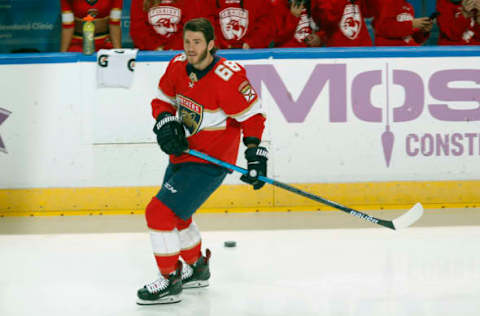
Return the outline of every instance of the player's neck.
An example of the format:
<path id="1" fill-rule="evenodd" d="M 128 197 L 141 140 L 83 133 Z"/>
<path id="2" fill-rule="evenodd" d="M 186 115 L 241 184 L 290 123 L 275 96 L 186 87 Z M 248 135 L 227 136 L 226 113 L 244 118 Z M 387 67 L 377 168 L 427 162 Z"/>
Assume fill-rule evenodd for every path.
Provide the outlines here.
<path id="1" fill-rule="evenodd" d="M 212 55 L 213 54 L 208 53 L 205 59 L 198 63 L 192 65 L 196 70 L 200 70 L 201 71 L 205 69 L 213 62 L 214 58 Z"/>

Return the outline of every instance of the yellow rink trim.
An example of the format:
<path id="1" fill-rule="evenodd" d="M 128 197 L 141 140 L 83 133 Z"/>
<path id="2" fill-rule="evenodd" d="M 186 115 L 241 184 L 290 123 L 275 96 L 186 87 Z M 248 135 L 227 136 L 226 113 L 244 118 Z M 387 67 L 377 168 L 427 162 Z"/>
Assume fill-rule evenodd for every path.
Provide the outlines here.
<path id="1" fill-rule="evenodd" d="M 301 189 L 358 210 L 381 209 L 409 209 L 415 202 L 420 202 L 427 208 L 480 207 L 480 181 L 437 181 L 433 182 L 413 181 L 394 182 L 292 184 Z M 159 187 L 91 187 L 87 188 L 55 188 L 33 189 L 0 189 L 0 216 L 86 215 L 119 214 L 141 214 L 153 195 L 157 193 Z M 246 185 L 222 185 L 198 211 L 201 213 L 232 212 L 247 212 L 333 210 L 322 204 L 267 184 L 262 190 L 255 191 Z"/>

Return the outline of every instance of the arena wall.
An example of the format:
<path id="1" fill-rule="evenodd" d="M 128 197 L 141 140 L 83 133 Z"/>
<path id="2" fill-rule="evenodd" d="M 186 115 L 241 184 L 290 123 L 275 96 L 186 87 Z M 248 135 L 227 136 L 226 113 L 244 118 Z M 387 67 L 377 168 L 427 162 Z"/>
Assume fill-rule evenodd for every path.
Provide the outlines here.
<path id="1" fill-rule="evenodd" d="M 422 47 L 418 48 L 282 49 L 242 51 L 220 51 L 220 55 L 239 62 L 246 67 L 250 80 L 262 98 L 267 116 L 264 144 L 270 149 L 269 176 L 358 209 L 401 209 L 419 201 L 427 208 L 479 206 L 480 201 L 480 50 L 476 48 L 446 47 Z M 160 186 L 167 158 L 156 145 L 151 129 L 153 124 L 149 102 L 155 95 L 158 81 L 175 52 L 139 52 L 136 62 L 132 88 L 97 88 L 96 77 L 97 66 L 96 57 L 73 53 L 0 55 L 0 193 L 0 216 L 113 214 L 140 213 Z M 324 206 L 269 185 L 257 192 L 240 182 L 238 174 L 232 174 L 204 206 L 200 212 L 328 210 Z M 242 148 L 237 163 L 244 166 Z"/>

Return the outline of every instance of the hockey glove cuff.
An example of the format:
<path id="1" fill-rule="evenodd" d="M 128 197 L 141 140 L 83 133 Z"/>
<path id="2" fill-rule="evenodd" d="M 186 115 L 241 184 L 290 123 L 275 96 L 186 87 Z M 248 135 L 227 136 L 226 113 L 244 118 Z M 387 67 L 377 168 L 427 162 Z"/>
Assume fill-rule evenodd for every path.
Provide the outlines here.
<path id="1" fill-rule="evenodd" d="M 264 186 L 265 182 L 258 180 L 258 176 L 266 176 L 267 172 L 268 150 L 264 147 L 251 147 L 246 149 L 245 153 L 245 157 L 247 161 L 248 169 L 248 174 L 242 175 L 240 179 L 245 182 L 253 186 L 254 190 L 258 190 Z"/>
<path id="2" fill-rule="evenodd" d="M 157 118 L 157 121 L 154 126 L 153 131 L 157 137 L 157 142 L 162 150 L 167 154 L 171 155 L 172 154 L 179 156 L 188 148 L 188 142 L 185 136 L 185 131 L 183 126 L 181 122 L 174 116 L 170 113 L 166 112 L 162 112 Z"/>

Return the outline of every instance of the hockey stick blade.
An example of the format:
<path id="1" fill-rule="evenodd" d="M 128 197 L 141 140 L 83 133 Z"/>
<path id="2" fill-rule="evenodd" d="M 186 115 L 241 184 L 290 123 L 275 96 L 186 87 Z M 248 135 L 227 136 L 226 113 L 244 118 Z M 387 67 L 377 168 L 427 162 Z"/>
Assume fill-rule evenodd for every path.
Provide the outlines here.
<path id="1" fill-rule="evenodd" d="M 340 204 L 321 197 L 267 177 L 259 176 L 258 179 L 262 181 L 302 196 L 332 207 L 375 224 L 380 225 L 395 230 L 405 228 L 411 225 L 421 217 L 423 213 L 423 206 L 419 203 L 415 204 L 410 210 L 392 221 L 379 219 L 362 212 L 350 208 Z M 247 174 L 248 170 L 235 165 L 231 164 L 210 156 L 206 154 L 192 149 L 189 149 L 184 152 L 196 157 L 228 169 L 233 170 L 242 174 Z"/>
<path id="2" fill-rule="evenodd" d="M 416 203 L 411 209 L 402 215 L 392 221 L 395 229 L 402 229 L 408 227 L 417 221 L 423 214 L 423 207 L 420 203 Z"/>

